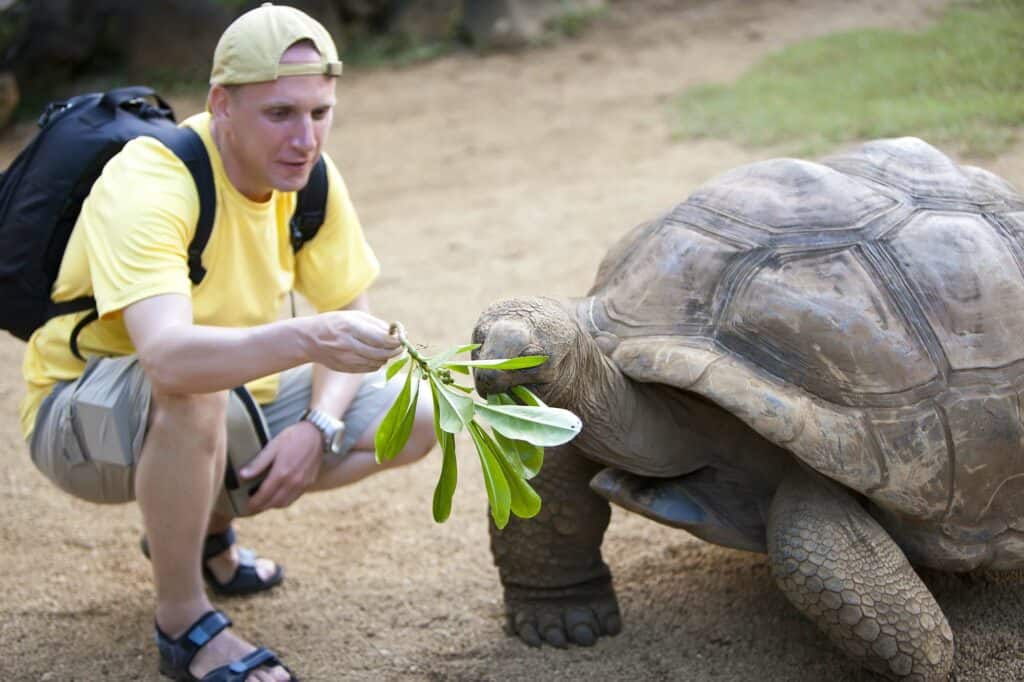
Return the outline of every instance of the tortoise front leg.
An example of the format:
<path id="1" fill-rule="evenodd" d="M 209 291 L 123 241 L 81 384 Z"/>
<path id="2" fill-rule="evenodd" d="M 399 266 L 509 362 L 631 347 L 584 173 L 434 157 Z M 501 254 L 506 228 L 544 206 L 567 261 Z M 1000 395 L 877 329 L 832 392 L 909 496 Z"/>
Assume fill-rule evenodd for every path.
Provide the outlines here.
<path id="1" fill-rule="evenodd" d="M 952 666 L 954 646 L 952 633 L 943 612 L 893 540 L 848 491 L 817 474 L 800 469 L 784 481 L 776 493 L 769 512 L 767 544 L 773 573 L 780 588 L 797 608 L 820 627 L 836 645 L 867 668 L 891 678 L 905 680 L 946 680 Z"/>
<path id="2" fill-rule="evenodd" d="M 542 510 L 532 519 L 511 518 L 504 531 L 490 523 L 491 547 L 505 593 L 506 610 L 509 630 L 531 646 L 539 646 L 543 641 L 562 649 L 570 642 L 590 646 L 601 636 L 618 634 L 622 626 L 610 572 L 601 557 L 600 546 L 610 518 L 609 504 L 589 489 L 589 481 L 601 467 L 583 458 L 572 445 L 547 449 L 542 471 L 531 483 L 542 498 Z"/>

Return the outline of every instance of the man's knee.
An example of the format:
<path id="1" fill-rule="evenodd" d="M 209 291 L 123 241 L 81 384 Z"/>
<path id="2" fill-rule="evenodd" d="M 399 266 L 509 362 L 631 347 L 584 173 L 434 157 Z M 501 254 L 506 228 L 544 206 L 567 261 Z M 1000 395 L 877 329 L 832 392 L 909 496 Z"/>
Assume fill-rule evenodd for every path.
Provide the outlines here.
<path id="1" fill-rule="evenodd" d="M 198 440 L 205 444 L 197 446 L 212 453 L 224 437 L 228 395 L 227 391 L 194 394 L 166 393 L 153 389 L 151 395 L 148 428 L 149 432 L 168 432 L 182 438 Z"/>

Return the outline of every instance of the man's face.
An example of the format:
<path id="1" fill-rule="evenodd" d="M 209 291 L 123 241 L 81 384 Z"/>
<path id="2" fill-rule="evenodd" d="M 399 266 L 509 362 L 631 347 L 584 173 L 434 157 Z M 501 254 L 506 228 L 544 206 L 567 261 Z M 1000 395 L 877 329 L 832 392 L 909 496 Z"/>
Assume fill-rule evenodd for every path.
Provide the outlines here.
<path id="1" fill-rule="evenodd" d="M 312 168 L 319 156 L 332 122 L 335 99 L 335 78 L 318 75 L 282 77 L 275 81 L 237 86 L 211 95 L 211 104 L 226 169 L 231 180 L 242 193 L 254 200 L 265 200 L 273 189 L 284 191 L 297 191 L 306 185 Z M 312 47 L 300 44 L 286 50 L 281 63 L 317 60 L 319 55 Z"/>

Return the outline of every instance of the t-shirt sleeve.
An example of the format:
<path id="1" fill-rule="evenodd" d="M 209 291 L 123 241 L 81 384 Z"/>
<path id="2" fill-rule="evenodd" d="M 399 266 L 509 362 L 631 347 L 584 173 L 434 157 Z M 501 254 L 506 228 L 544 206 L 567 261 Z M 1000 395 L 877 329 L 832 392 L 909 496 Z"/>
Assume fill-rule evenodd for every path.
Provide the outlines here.
<path id="1" fill-rule="evenodd" d="M 128 143 L 105 167 L 84 204 L 76 229 L 84 229 L 92 286 L 100 316 L 112 316 L 131 304 L 152 296 L 169 293 L 191 295 L 191 283 L 188 276 L 187 246 L 194 233 L 199 210 L 197 193 L 188 170 L 172 152 L 153 138 L 136 138 Z"/>
<path id="2" fill-rule="evenodd" d="M 297 253 L 295 287 L 320 312 L 341 308 L 350 303 L 376 279 L 380 269 L 377 258 L 366 240 L 358 217 L 343 179 L 332 160 L 324 153 L 328 176 L 328 195 L 324 222 L 314 238 L 305 244 Z"/>

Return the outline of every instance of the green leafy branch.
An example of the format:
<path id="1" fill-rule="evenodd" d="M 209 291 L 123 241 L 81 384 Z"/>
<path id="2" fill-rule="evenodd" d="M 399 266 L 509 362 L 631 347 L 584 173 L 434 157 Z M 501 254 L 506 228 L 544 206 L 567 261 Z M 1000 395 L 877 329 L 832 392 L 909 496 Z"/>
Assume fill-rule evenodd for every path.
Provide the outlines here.
<path id="1" fill-rule="evenodd" d="M 423 357 L 408 340 L 401 323 L 393 323 L 391 330 L 405 350 L 385 371 L 389 381 L 406 368 L 403 386 L 375 435 L 375 451 L 377 462 L 389 462 L 401 451 L 411 435 L 422 380 L 426 380 L 432 398 L 435 431 L 442 454 L 442 470 L 433 495 L 433 517 L 438 524 L 448 519 L 457 482 L 457 462 L 455 450 L 455 435 L 466 429 L 477 450 L 492 516 L 498 528 L 504 528 L 511 513 L 521 518 L 533 518 L 541 509 L 541 499 L 529 482 L 542 468 L 545 447 L 560 445 L 574 438 L 582 427 L 580 419 L 570 411 L 548 406 L 522 385 L 514 387 L 511 394 L 488 395 L 485 403 L 475 400 L 472 387 L 455 382 L 453 372 L 469 376 L 472 368 L 507 371 L 538 366 L 547 360 L 547 356 L 537 355 L 507 359 L 461 360 L 455 357 L 478 348 L 479 344 L 462 345 L 430 357 Z"/>

